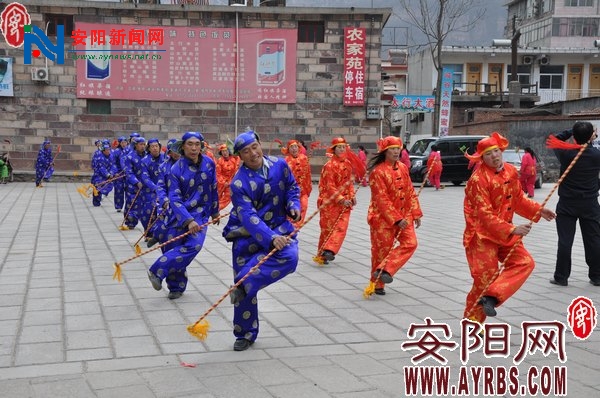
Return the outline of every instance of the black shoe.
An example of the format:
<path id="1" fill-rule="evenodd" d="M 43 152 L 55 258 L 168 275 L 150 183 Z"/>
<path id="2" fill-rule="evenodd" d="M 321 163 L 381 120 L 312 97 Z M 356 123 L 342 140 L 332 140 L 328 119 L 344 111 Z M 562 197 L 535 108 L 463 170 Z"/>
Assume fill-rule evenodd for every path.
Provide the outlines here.
<path id="1" fill-rule="evenodd" d="M 327 261 L 334 261 L 335 257 L 335 255 L 332 251 L 328 250 L 324 250 L 322 254 L 320 255 Z"/>
<path id="2" fill-rule="evenodd" d="M 168 294 L 168 298 L 172 300 L 177 299 L 181 297 L 183 293 L 181 292 L 175 291 L 177 292 L 171 292 Z"/>
<path id="3" fill-rule="evenodd" d="M 596 281 L 590 280 L 590 283 L 594 286 L 600 286 L 600 281 Z"/>
<path id="4" fill-rule="evenodd" d="M 566 281 L 559 281 L 554 278 L 553 278 L 549 280 L 550 283 L 555 285 L 562 286 L 568 286 L 568 282 Z"/>
<path id="5" fill-rule="evenodd" d="M 248 349 L 254 342 L 244 338 L 240 338 L 242 339 L 237 339 L 233 347 L 235 352 L 236 351 L 243 351 Z"/>
<path id="6" fill-rule="evenodd" d="M 375 288 L 374 294 L 375 293 L 377 295 L 382 295 L 382 296 L 386 294 L 385 289 L 383 288 Z"/>
<path id="7" fill-rule="evenodd" d="M 153 288 L 158 291 L 162 289 L 162 283 L 161 279 L 149 270 L 147 272 L 148 276 Z"/>
<path id="8" fill-rule="evenodd" d="M 236 304 L 242 301 L 246 296 L 246 292 L 242 284 L 236 288 L 230 293 L 230 298 L 231 304 Z"/>
<path id="9" fill-rule="evenodd" d="M 379 270 L 377 270 L 373 273 L 373 277 L 376 279 L 379 278 L 383 283 L 388 284 L 393 282 L 393 278 L 388 272 Z"/>
<path id="10" fill-rule="evenodd" d="M 147 240 L 147 247 L 150 248 L 155 245 L 155 244 L 159 242 L 154 238 L 152 237 Z"/>
<path id="11" fill-rule="evenodd" d="M 122 212 L 122 209 L 117 209 L 115 210 L 119 213 Z"/>
<path id="12" fill-rule="evenodd" d="M 496 316 L 497 314 L 495 307 L 497 303 L 498 302 L 496 298 L 491 296 L 483 296 L 480 300 L 479 302 L 482 306 L 485 314 L 488 316 Z"/>

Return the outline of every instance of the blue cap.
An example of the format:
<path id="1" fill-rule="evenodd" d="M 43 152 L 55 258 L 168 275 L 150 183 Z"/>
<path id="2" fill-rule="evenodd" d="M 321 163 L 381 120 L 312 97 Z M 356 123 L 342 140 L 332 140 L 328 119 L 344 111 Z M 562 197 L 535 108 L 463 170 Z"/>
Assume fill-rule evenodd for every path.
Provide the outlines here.
<path id="1" fill-rule="evenodd" d="M 172 147 L 175 142 L 177 142 L 177 140 L 175 139 L 170 139 L 167 143 L 167 145 L 166 146 L 168 151 L 171 150 Z"/>
<path id="2" fill-rule="evenodd" d="M 145 143 L 146 141 L 144 137 L 141 137 L 139 136 L 134 138 L 134 142 L 137 144 L 138 143 Z"/>
<path id="3" fill-rule="evenodd" d="M 148 143 L 149 145 L 153 143 L 157 143 L 160 144 L 159 140 L 156 138 L 152 138 L 148 140 Z"/>
<path id="4" fill-rule="evenodd" d="M 117 140 L 120 144 L 120 142 L 128 140 L 126 139 L 128 138 L 124 136 L 120 136 L 120 138 L 119 136 Z"/>
<path id="5" fill-rule="evenodd" d="M 139 137 L 140 135 L 140 134 L 136 132 L 132 132 L 130 135 L 130 139 L 131 138 Z"/>
<path id="6" fill-rule="evenodd" d="M 192 138 L 196 138 L 200 140 L 200 141 L 204 141 L 204 139 L 203 135 L 199 132 L 186 132 L 182 137 L 182 141 L 184 142 L 189 139 Z"/>
<path id="7" fill-rule="evenodd" d="M 111 146 L 107 144 L 103 144 L 102 149 L 102 150 L 111 149 Z"/>
<path id="8" fill-rule="evenodd" d="M 253 131 L 248 131 L 241 134 L 235 139 L 234 144 L 233 151 L 234 149 L 234 154 L 239 154 L 240 151 L 247 146 L 255 142 L 259 142 L 259 138 L 257 134 Z"/>

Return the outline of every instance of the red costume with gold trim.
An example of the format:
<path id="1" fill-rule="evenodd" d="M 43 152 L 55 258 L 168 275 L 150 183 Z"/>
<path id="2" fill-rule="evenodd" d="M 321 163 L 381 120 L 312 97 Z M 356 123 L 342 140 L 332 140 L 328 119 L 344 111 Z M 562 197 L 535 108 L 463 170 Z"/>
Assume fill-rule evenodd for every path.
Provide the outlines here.
<path id="1" fill-rule="evenodd" d="M 231 201 L 231 195 L 230 184 L 240 165 L 240 160 L 237 156 L 231 155 L 227 157 L 223 156 L 220 156 L 216 163 L 217 181 L 217 189 L 219 197 L 219 210 L 221 210 L 227 206 L 228 206 Z M 228 148 L 224 145 L 219 146 L 219 153 Z"/>
<path id="2" fill-rule="evenodd" d="M 372 267 L 371 274 L 371 283 L 376 281 L 372 274 L 380 268 L 393 276 L 411 258 L 417 247 L 417 240 L 415 231 L 414 220 L 420 219 L 423 215 L 416 193 L 411 182 L 408 168 L 398 159 L 393 164 L 387 161 L 377 164 L 370 173 L 369 182 L 371 189 L 371 201 L 368 210 L 367 222 L 370 226 Z M 391 147 L 385 143 L 387 139 L 391 144 L 398 140 L 400 149 L 403 145 L 398 137 L 386 137 L 380 145 L 380 153 Z M 408 225 L 402 230 L 397 223 L 402 220 L 406 220 Z M 378 278 L 374 288 L 384 288 L 384 283 Z"/>
<path id="3" fill-rule="evenodd" d="M 282 148 L 282 150 L 286 155 L 285 160 L 292 171 L 300 190 L 301 217 L 300 221 L 293 224 L 296 226 L 301 225 L 305 218 L 307 210 L 309 197 L 312 190 L 312 178 L 310 165 L 308 157 L 300 152 L 295 156 L 288 152 L 291 145 L 298 145 L 300 150 L 301 145 L 295 140 L 288 141 L 286 152 Z"/>
<path id="4" fill-rule="evenodd" d="M 473 281 L 473 286 L 467 296 L 464 316 L 481 323 L 487 319 L 482 306 L 475 301 L 482 296 L 491 296 L 497 299 L 497 306 L 501 305 L 516 292 L 525 282 L 535 266 L 534 260 L 519 239 L 513 232 L 516 228 L 512 221 L 515 213 L 529 220 L 538 221 L 541 216 L 535 214 L 542 208 L 540 204 L 527 198 L 521 189 L 518 172 L 514 166 L 504 162 L 502 169 L 497 170 L 481 162 L 468 181 L 465 189 L 464 210 L 466 225 L 463 242 Z M 480 160 L 483 153 L 492 148 L 499 148 L 503 151 L 508 145 L 508 141 L 495 132 L 491 137 L 481 140 L 478 146 L 476 155 Z M 499 269 L 499 263 L 505 262 L 504 269 L 492 283 L 491 279 Z M 518 240 L 519 241 L 510 257 L 506 259 L 508 253 Z M 468 156 L 471 160 L 476 157 Z"/>
<path id="5" fill-rule="evenodd" d="M 318 256 L 323 251 L 327 250 L 337 254 L 345 238 L 350 218 L 351 207 L 344 206 L 342 202 L 347 201 L 355 202 L 355 191 L 352 183 L 353 179 L 352 171 L 353 167 L 352 163 L 344 156 L 339 156 L 334 154 L 323 167 L 321 172 L 319 184 L 319 195 L 317 203 L 319 207 L 343 186 L 344 187 L 335 199 L 327 206 L 320 211 L 320 226 L 321 230 L 318 248 L 319 251 Z M 346 145 L 344 138 L 336 138 L 332 141 L 332 145 L 328 151 L 332 154 L 336 145 Z"/>

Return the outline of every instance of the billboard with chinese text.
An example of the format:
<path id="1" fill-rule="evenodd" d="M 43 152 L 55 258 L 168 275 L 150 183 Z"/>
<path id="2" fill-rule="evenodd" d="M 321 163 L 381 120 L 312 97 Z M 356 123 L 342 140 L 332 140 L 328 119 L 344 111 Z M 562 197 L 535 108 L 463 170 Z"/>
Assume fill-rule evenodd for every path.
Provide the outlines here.
<path id="1" fill-rule="evenodd" d="M 293 29 L 239 29 L 239 53 L 236 49 L 236 32 L 234 28 L 183 27 L 148 27 L 136 25 L 116 25 L 85 23 L 77 23 L 73 35 L 73 50 L 69 54 L 76 59 L 77 73 L 77 98 L 145 100 L 195 102 L 236 102 L 236 92 L 240 103 L 296 103 L 296 53 L 297 31 Z M 236 79 L 236 65 L 239 61 L 239 75 Z"/>

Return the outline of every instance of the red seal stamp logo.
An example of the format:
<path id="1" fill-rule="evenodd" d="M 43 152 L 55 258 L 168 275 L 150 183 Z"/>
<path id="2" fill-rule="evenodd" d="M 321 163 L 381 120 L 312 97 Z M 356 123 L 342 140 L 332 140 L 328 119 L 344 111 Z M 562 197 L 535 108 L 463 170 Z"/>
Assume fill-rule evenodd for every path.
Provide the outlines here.
<path id="1" fill-rule="evenodd" d="M 572 301 L 568 308 L 568 313 L 567 320 L 573 334 L 578 340 L 585 340 L 590 336 L 597 324 L 597 312 L 592 300 L 584 296 L 580 296 L 572 300 Z"/>
<path id="2" fill-rule="evenodd" d="M 0 29 L 6 41 L 9 46 L 17 48 L 22 46 L 24 41 L 24 25 L 31 25 L 31 18 L 26 9 L 25 6 L 19 3 L 14 2 L 8 5 L 7 5 L 0 15 Z"/>

